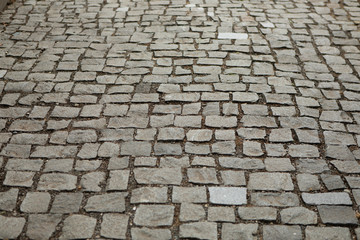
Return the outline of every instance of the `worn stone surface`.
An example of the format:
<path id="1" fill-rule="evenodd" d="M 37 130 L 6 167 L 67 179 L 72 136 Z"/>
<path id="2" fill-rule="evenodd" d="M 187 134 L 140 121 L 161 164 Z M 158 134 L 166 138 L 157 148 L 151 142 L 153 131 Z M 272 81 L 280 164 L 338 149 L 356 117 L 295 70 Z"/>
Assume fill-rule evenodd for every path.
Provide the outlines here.
<path id="1" fill-rule="evenodd" d="M 83 199 L 83 194 L 81 193 L 67 193 L 63 192 L 65 193 L 60 193 L 56 195 L 51 208 L 51 213 L 75 213 L 79 211 L 82 199 Z"/>
<path id="2" fill-rule="evenodd" d="M 276 220 L 277 216 L 277 212 L 276 208 L 266 207 L 239 207 L 238 209 L 238 213 L 240 218 L 246 220 L 266 220 L 270 221 L 272 220 Z"/>
<path id="3" fill-rule="evenodd" d="M 213 240 L 217 239 L 217 228 L 216 223 L 206 222 L 196 222 L 194 223 L 188 223 L 180 225 L 180 231 L 179 236 L 182 238 L 186 238 L 205 239 Z"/>
<path id="4" fill-rule="evenodd" d="M 103 220 L 101 226 L 101 235 L 108 238 L 120 239 L 124 239 L 126 236 L 128 221 L 129 220 L 129 216 L 124 215 L 120 214 L 106 214 L 103 216 Z"/>
<path id="5" fill-rule="evenodd" d="M 351 238 L 351 234 L 348 228 L 340 227 L 316 227 L 310 226 L 305 229 L 305 237 L 308 239 L 317 239 L 321 240 L 330 239 L 339 239 L 350 240 Z"/>
<path id="6" fill-rule="evenodd" d="M 137 209 L 135 215 L 134 222 L 136 225 L 143 226 L 155 227 L 156 226 L 168 226 L 172 225 L 173 222 L 174 208 L 173 206 L 165 205 L 140 205 Z"/>
<path id="7" fill-rule="evenodd" d="M 94 232 L 96 223 L 96 219 L 94 218 L 82 215 L 71 215 L 64 220 L 63 233 L 60 238 L 61 239 L 67 239 L 86 238 L 91 238 Z"/>
<path id="8" fill-rule="evenodd" d="M 222 229 L 222 239 L 253 239 L 253 240 L 257 239 L 258 228 L 258 224 L 240 224 L 224 223 Z"/>
<path id="9" fill-rule="evenodd" d="M 25 198 L 22 203 L 20 209 L 23 212 L 31 212 L 36 213 L 47 212 L 51 197 L 49 193 L 41 192 L 29 192 L 25 197 Z"/>
<path id="10" fill-rule="evenodd" d="M 351 207 L 345 206 L 317 206 L 321 220 L 324 223 L 344 225 L 349 224 L 358 225 L 358 221 L 355 215 L 355 211 Z"/>
<path id="11" fill-rule="evenodd" d="M 133 227 L 131 231 L 132 237 L 135 240 L 150 240 L 155 239 L 164 240 L 171 239 L 171 234 L 170 230 L 164 229 L 153 229 L 144 227 L 140 228 Z"/>
<path id="12" fill-rule="evenodd" d="M 27 236 L 33 239 L 49 239 L 53 233 L 56 229 L 56 226 L 60 223 L 61 219 L 61 215 L 59 214 L 33 214 L 35 215 L 30 215 L 28 222 L 28 224 L 26 234 Z"/>
<path id="13" fill-rule="evenodd" d="M 263 229 L 263 239 L 266 240 L 276 239 L 283 240 L 299 240 L 303 239 L 301 230 L 300 226 L 296 226 L 278 225 L 265 225 Z"/>
<path id="14" fill-rule="evenodd" d="M 299 224 L 303 225 L 316 224 L 317 222 L 317 217 L 316 213 L 308 209 L 301 207 L 295 207 L 291 208 L 287 208 L 280 211 L 281 220 L 283 223 L 290 224 Z"/>
<path id="15" fill-rule="evenodd" d="M 291 174 L 283 173 L 252 173 L 249 180 L 248 187 L 249 189 L 258 190 L 272 190 L 276 191 L 287 190 L 293 190 L 294 188 L 290 175 Z"/>
<path id="16" fill-rule="evenodd" d="M 307 193 L 303 193 L 302 196 L 303 201 L 307 204 L 314 205 L 342 205 L 351 205 L 351 200 L 348 194 L 349 193 L 341 192 L 337 192 L 329 193 L 331 192 L 327 193 L 313 193 L 315 194 Z"/>
<path id="17" fill-rule="evenodd" d="M 247 190 L 246 188 L 226 187 L 209 187 L 210 198 L 210 202 L 215 204 L 226 205 L 243 205 L 247 203 L 246 194 L 247 194 Z"/>
<path id="18" fill-rule="evenodd" d="M 191 221 L 198 221 L 204 219 L 205 219 L 206 215 L 205 210 L 203 206 L 197 204 L 187 203 L 182 203 L 180 209 L 180 215 L 179 217 L 180 221 L 184 222 Z"/>
<path id="19" fill-rule="evenodd" d="M 13 188 L 3 192 L 0 192 L 0 209 L 4 211 L 12 211 L 16 206 L 17 199 L 19 190 L 14 188 Z"/>
<path id="20" fill-rule="evenodd" d="M 26 222 L 27 221 L 23 218 L 19 217 L 10 217 L 0 216 L 0 238 L 5 239 L 14 239 L 18 237 L 21 233 Z"/>
<path id="21" fill-rule="evenodd" d="M 125 210 L 125 198 L 127 194 L 125 193 L 118 193 L 114 192 L 116 193 L 109 193 L 101 195 L 96 195 L 89 198 L 84 208 L 87 212 L 124 212 Z"/>
<path id="22" fill-rule="evenodd" d="M 70 175 L 71 174 L 52 173 L 48 173 L 50 174 L 45 174 L 41 176 L 38 186 L 38 190 L 72 190 L 76 188 L 76 183 L 77 179 L 76 176 Z"/>

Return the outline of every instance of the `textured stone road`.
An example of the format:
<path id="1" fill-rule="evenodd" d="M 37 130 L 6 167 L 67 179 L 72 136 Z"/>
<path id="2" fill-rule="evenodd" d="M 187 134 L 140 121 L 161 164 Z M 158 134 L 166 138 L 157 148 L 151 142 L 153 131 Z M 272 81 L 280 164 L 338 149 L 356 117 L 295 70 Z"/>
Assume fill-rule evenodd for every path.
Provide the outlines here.
<path id="1" fill-rule="evenodd" d="M 0 15 L 0 239 L 7 239 L 132 239 L 137 240 L 193 239 L 336 240 L 360 239 L 359 217 L 360 191 L 360 32 L 360 3 L 355 0 L 286 0 L 282 1 L 234 0 L 66 0 L 18 0 Z"/>

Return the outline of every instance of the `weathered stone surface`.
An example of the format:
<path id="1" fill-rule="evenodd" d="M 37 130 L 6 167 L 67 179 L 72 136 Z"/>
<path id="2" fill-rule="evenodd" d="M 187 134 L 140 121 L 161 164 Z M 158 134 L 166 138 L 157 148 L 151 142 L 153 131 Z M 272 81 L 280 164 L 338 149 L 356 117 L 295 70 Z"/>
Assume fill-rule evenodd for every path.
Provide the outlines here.
<path id="1" fill-rule="evenodd" d="M 335 166 L 340 172 L 347 173 L 360 173 L 360 165 L 355 161 L 343 161 L 333 160 L 335 161 L 331 161 L 331 164 Z"/>
<path id="2" fill-rule="evenodd" d="M 174 203 L 190 202 L 195 203 L 203 203 L 207 202 L 206 189 L 205 187 L 175 187 L 174 186 L 173 191 L 172 199 Z"/>
<path id="3" fill-rule="evenodd" d="M 296 167 L 299 172 L 310 173 L 325 173 L 330 171 L 330 170 L 326 162 L 326 161 L 319 159 L 300 159 L 296 161 Z"/>
<path id="4" fill-rule="evenodd" d="M 5 239 L 15 239 L 20 235 L 22 231 L 26 221 L 25 218 L 19 217 L 10 217 L 0 216 L 0 238 Z"/>
<path id="5" fill-rule="evenodd" d="M 212 140 L 211 139 L 213 134 L 211 130 L 190 130 L 186 135 L 188 141 L 200 142 L 204 142 Z"/>
<path id="6" fill-rule="evenodd" d="M 97 155 L 100 157 L 111 157 L 118 156 L 119 152 L 119 145 L 116 143 L 108 142 L 104 142 L 99 148 L 97 152 Z M 96 146 L 93 151 L 95 152 Z M 89 158 L 91 157 L 86 157 Z M 94 155 L 95 157 L 95 154 Z"/>
<path id="7" fill-rule="evenodd" d="M 351 205 L 352 203 L 348 193 L 342 192 L 329 192 L 327 193 L 302 193 L 302 198 L 305 203 L 311 205 Z"/>
<path id="8" fill-rule="evenodd" d="M 290 174 L 284 173 L 251 173 L 248 185 L 248 188 L 254 190 L 266 190 L 283 191 L 281 190 L 289 191 L 294 189 Z"/>
<path id="9" fill-rule="evenodd" d="M 198 221 L 204 219 L 205 219 L 206 215 L 204 207 L 201 205 L 189 203 L 182 203 L 180 209 L 180 215 L 179 217 L 180 221 L 184 222 L 191 221 Z"/>
<path id="10" fill-rule="evenodd" d="M 22 158 L 28 158 L 30 155 L 31 145 L 23 145 L 11 144 L 7 144 L 6 147 L 3 148 L 0 154 L 7 157 Z"/>
<path id="11" fill-rule="evenodd" d="M 47 212 L 51 197 L 49 193 L 41 192 L 28 192 L 26 196 L 21 205 L 20 210 L 23 212 L 32 213 L 36 213 Z"/>
<path id="12" fill-rule="evenodd" d="M 189 177 L 189 182 L 203 184 L 217 184 L 218 182 L 216 174 L 216 170 L 213 168 L 189 168 L 187 171 L 188 179 Z"/>
<path id="13" fill-rule="evenodd" d="M 94 218 L 82 215 L 71 215 L 64 220 L 64 225 L 60 239 L 70 239 L 87 238 L 91 238 L 94 232 L 96 223 L 96 219 Z"/>
<path id="14" fill-rule="evenodd" d="M 216 223 L 206 222 L 194 222 L 196 223 L 191 223 L 181 224 L 180 227 L 180 237 L 183 238 L 208 239 L 211 240 L 216 240 L 217 238 L 217 227 Z"/>
<path id="15" fill-rule="evenodd" d="M 107 188 L 109 190 L 126 190 L 128 186 L 129 177 L 129 173 L 130 174 L 128 170 L 112 170 L 114 171 L 110 171 L 108 183 Z"/>
<path id="16" fill-rule="evenodd" d="M 229 32 L 227 33 L 219 33 L 218 36 L 219 39 L 247 39 L 248 37 L 248 35 L 244 33 L 235 33 Z"/>
<path id="17" fill-rule="evenodd" d="M 237 125 L 237 118 L 235 117 L 231 117 L 213 116 L 207 116 L 205 120 L 205 125 L 209 127 L 224 128 L 236 127 Z"/>
<path id="18" fill-rule="evenodd" d="M 13 188 L 3 192 L 0 192 L 0 210 L 7 211 L 13 211 L 16 206 L 19 190 L 15 188 Z"/>
<path id="19" fill-rule="evenodd" d="M 95 131 L 93 130 L 74 130 L 70 132 L 67 139 L 67 142 L 72 143 L 78 143 L 95 142 L 97 139 L 97 135 Z"/>
<path id="20" fill-rule="evenodd" d="M 181 155 L 182 153 L 182 149 L 180 144 L 162 143 L 157 143 L 154 145 L 154 149 L 155 155 L 161 156 L 162 155 Z"/>
<path id="21" fill-rule="evenodd" d="M 101 226 L 101 236 L 109 238 L 118 239 L 125 239 L 126 237 L 127 228 L 128 224 L 129 216 L 121 214 L 106 214 L 103 216 L 103 220 Z"/>
<path id="22" fill-rule="evenodd" d="M 278 193 L 267 192 L 263 193 L 252 193 L 251 196 L 251 203 L 257 206 L 266 206 L 283 207 L 287 207 L 298 206 L 299 204 L 299 199 L 297 195 L 292 193 Z"/>
<path id="23" fill-rule="evenodd" d="M 238 224 L 224 223 L 222 229 L 222 239 L 250 239 L 254 240 L 257 239 L 258 231 L 258 224 Z"/>
<path id="24" fill-rule="evenodd" d="M 100 195 L 96 195 L 89 198 L 84 208 L 86 212 L 124 212 L 125 210 L 125 198 L 127 195 L 127 193 L 118 193 L 114 192 L 116 193 L 109 193 Z"/>
<path id="25" fill-rule="evenodd" d="M 159 130 L 158 139 L 159 140 L 167 141 L 172 140 L 180 140 L 184 139 L 185 135 L 184 133 L 184 129 L 180 128 L 162 128 Z"/>
<path id="26" fill-rule="evenodd" d="M 280 171 L 281 172 L 286 171 L 284 172 L 290 171 L 294 171 L 295 169 L 290 160 L 291 159 L 285 158 L 267 158 L 264 160 L 265 166 L 265 167 L 267 171 L 276 172 Z"/>
<path id="27" fill-rule="evenodd" d="M 299 240 L 303 239 L 301 230 L 300 226 L 296 226 L 276 225 L 265 225 L 263 228 L 263 236 L 264 240 L 270 240 L 274 239 L 283 240 Z"/>
<path id="28" fill-rule="evenodd" d="M 105 179 L 105 173 L 101 172 L 90 172 L 92 173 L 88 173 L 82 176 L 80 183 L 81 187 L 82 187 L 83 191 L 90 192 L 97 192 L 101 191 L 101 189 L 100 185 Z"/>
<path id="29" fill-rule="evenodd" d="M 334 239 L 339 239 L 350 240 L 351 236 L 350 232 L 348 228 L 338 227 L 314 227 L 310 226 L 305 229 L 305 237 L 308 239 L 317 239 L 321 240 Z"/>
<path id="30" fill-rule="evenodd" d="M 132 142 L 125 142 L 121 144 L 121 155 L 142 156 L 149 156 L 151 152 L 151 144 L 147 142 L 138 142 L 134 141 Z"/>
<path id="31" fill-rule="evenodd" d="M 296 176 L 297 180 L 297 181 L 300 191 L 309 191 L 320 190 L 321 187 L 318 179 L 316 175 L 306 174 L 299 174 Z"/>
<path id="32" fill-rule="evenodd" d="M 182 176 L 181 169 L 179 168 L 158 168 L 160 169 L 152 168 L 136 168 L 134 171 L 135 176 L 135 180 L 140 184 L 163 184 L 180 185 L 180 184 L 182 180 Z"/>
<path id="33" fill-rule="evenodd" d="M 276 220 L 277 216 L 277 210 L 276 208 L 268 207 L 239 207 L 238 209 L 238 213 L 240 218 L 246 220 L 264 220 L 271 221 Z"/>
<path id="34" fill-rule="evenodd" d="M 355 160 L 354 156 L 348 148 L 347 146 L 329 145 L 327 145 L 326 148 L 326 156 L 330 158 L 333 158 L 339 160 Z"/>
<path id="35" fill-rule="evenodd" d="M 29 216 L 28 224 L 26 234 L 29 237 L 33 239 L 39 239 L 44 240 L 49 239 L 55 230 L 57 225 L 60 223 L 61 219 L 61 215 L 59 214 L 33 214 Z"/>
<path id="36" fill-rule="evenodd" d="M 210 198 L 210 202 L 214 204 L 227 205 L 243 205 L 247 203 L 246 195 L 247 193 L 247 189 L 245 188 L 231 187 L 209 187 Z"/>
<path id="37" fill-rule="evenodd" d="M 290 224 L 299 224 L 303 225 L 316 224 L 317 222 L 317 214 L 314 212 L 306 208 L 300 207 L 295 207 L 291 208 L 287 208 L 280 211 L 281 220 L 283 223 Z"/>
<path id="38" fill-rule="evenodd" d="M 36 158 L 64 158 L 75 157 L 75 156 L 77 152 L 77 147 L 75 146 L 37 146 L 35 150 L 31 155 L 31 157 Z"/>
<path id="39" fill-rule="evenodd" d="M 263 161 L 262 161 L 258 159 L 245 158 L 225 157 L 220 157 L 219 160 L 220 165 L 223 167 L 227 168 L 244 169 L 249 169 L 247 170 L 254 169 L 264 169 L 265 167 Z"/>
<path id="40" fill-rule="evenodd" d="M 163 203 L 167 202 L 167 187 L 143 187 L 132 190 L 131 201 L 131 203 Z"/>
<path id="41" fill-rule="evenodd" d="M 60 194 L 56 195 L 50 212 L 53 213 L 74 213 L 79 211 L 81 203 L 83 198 L 83 194 L 81 193 L 58 193 Z"/>
<path id="42" fill-rule="evenodd" d="M 319 157 L 319 153 L 318 148 L 312 145 L 290 145 L 289 148 L 289 155 L 292 157 L 294 157 L 309 158 L 314 157 Z"/>
<path id="43" fill-rule="evenodd" d="M 332 224 L 345 225 L 349 224 L 358 225 L 358 221 L 355 215 L 355 211 L 351 207 L 345 206 L 317 206 L 321 220 L 323 223 L 328 224 L 326 223 Z"/>
<path id="44" fill-rule="evenodd" d="M 141 226 L 155 227 L 158 226 L 168 226 L 172 225 L 173 221 L 174 211 L 174 206 L 164 205 L 140 205 L 136 210 L 134 221 L 135 224 Z"/>
<path id="45" fill-rule="evenodd" d="M 72 190 L 76 188 L 77 177 L 69 174 L 55 173 L 49 173 L 47 174 L 43 174 L 40 178 L 37 189 L 40 190 L 58 190 L 56 191 L 65 190 Z"/>
<path id="46" fill-rule="evenodd" d="M 153 229 L 144 227 L 140 228 L 133 227 L 131 231 L 132 238 L 135 240 L 150 240 L 154 239 L 165 240 L 171 239 L 171 234 L 170 230 L 164 229 Z"/>
<path id="47" fill-rule="evenodd" d="M 244 186 L 246 185 L 246 181 L 244 172 L 240 171 L 236 171 L 226 170 L 220 172 L 222 180 L 225 185 Z"/>
<path id="48" fill-rule="evenodd" d="M 15 171 L 7 171 L 5 178 L 5 179 L 3 182 L 4 185 L 9 186 L 29 187 L 31 187 L 33 183 L 33 179 L 35 175 L 35 173 L 33 172 Z"/>
<path id="49" fill-rule="evenodd" d="M 340 176 L 336 175 L 323 174 L 322 173 L 321 178 L 325 185 L 328 190 L 344 189 L 345 187 L 345 185 Z"/>

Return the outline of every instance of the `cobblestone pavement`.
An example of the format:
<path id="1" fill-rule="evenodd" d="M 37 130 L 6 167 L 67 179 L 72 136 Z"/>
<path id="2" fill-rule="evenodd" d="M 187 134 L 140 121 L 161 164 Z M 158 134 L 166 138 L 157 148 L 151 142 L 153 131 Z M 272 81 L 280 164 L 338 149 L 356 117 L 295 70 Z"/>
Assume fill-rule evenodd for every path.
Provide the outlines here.
<path id="1" fill-rule="evenodd" d="M 74 0 L 26 0 L 9 6 L 0 17 L 0 239 L 61 239 L 98 238 L 151 240 L 174 239 L 245 239 L 283 240 L 360 239 L 359 217 L 360 189 L 360 41 L 360 3 L 355 0 L 285 0 L 281 1 L 259 0 Z"/>

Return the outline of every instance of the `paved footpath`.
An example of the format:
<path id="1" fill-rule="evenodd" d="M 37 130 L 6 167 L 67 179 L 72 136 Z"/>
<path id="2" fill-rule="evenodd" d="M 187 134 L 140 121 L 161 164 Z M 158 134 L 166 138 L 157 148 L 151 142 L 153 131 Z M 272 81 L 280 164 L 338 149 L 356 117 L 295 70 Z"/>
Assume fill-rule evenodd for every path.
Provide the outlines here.
<path id="1" fill-rule="evenodd" d="M 360 239 L 359 217 L 360 191 L 360 54 L 360 3 L 355 0 L 283 0 L 279 1 L 265 0 L 68 0 L 18 0 L 0 15 L 0 239 L 124 239 L 145 240 L 190 239 L 336 240 Z"/>

